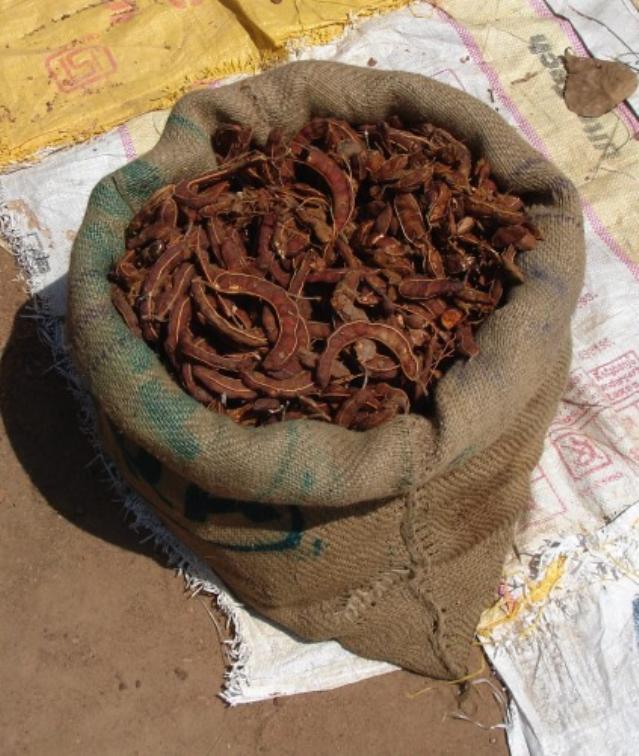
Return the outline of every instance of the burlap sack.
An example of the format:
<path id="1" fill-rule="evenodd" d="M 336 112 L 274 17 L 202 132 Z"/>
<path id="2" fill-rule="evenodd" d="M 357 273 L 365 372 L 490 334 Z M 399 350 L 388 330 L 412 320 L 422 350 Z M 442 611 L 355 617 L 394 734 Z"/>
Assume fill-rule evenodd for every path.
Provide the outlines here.
<path id="1" fill-rule="evenodd" d="M 361 655 L 386 660 L 433 677 L 448 678 L 464 674 L 469 644 L 482 609 L 491 603 L 515 524 L 529 502 L 529 478 L 563 387 L 569 361 L 570 319 L 582 282 L 584 255 L 581 210 L 575 189 L 561 173 L 519 137 L 495 112 L 466 94 L 418 75 L 370 70 L 326 62 L 294 63 L 227 87 L 193 92 L 177 102 L 156 149 L 101 181 L 94 190 L 74 247 L 70 272 L 69 327 L 75 359 L 101 412 L 104 443 L 129 481 L 150 502 L 173 529 L 191 542 L 243 602 L 306 639 L 335 639 Z M 436 387 L 434 420 L 411 414 L 364 434 L 313 421 L 286 422 L 258 429 L 245 429 L 197 404 L 174 383 L 154 353 L 129 332 L 111 305 L 107 272 L 123 250 L 123 232 L 131 216 L 151 193 L 166 183 L 204 172 L 216 165 L 209 138 L 221 121 L 249 123 L 260 141 L 274 125 L 292 133 L 314 116 L 334 115 L 355 123 L 382 120 L 395 112 L 408 121 L 426 120 L 450 130 L 491 163 L 502 186 L 522 195 L 545 240 L 521 258 L 526 284 L 513 290 L 506 305 L 494 313 L 479 332 L 480 356 L 457 362 Z"/>

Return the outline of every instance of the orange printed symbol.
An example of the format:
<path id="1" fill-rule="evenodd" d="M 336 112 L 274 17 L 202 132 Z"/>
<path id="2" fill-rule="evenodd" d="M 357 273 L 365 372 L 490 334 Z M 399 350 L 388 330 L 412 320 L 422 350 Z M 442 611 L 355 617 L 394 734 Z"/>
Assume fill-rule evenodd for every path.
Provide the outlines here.
<path id="1" fill-rule="evenodd" d="M 170 3 L 176 8 L 181 10 L 200 5 L 204 0 L 169 0 Z"/>
<path id="2" fill-rule="evenodd" d="M 45 58 L 45 64 L 49 75 L 60 91 L 67 93 L 77 89 L 86 87 L 106 77 L 117 69 L 117 64 L 110 50 L 102 45 L 85 45 L 87 46 L 66 47 Z"/>
<path id="3" fill-rule="evenodd" d="M 130 20 L 137 13 L 137 5 L 135 0 L 107 0 L 105 4 L 111 13 L 111 25 L 113 25 Z"/>

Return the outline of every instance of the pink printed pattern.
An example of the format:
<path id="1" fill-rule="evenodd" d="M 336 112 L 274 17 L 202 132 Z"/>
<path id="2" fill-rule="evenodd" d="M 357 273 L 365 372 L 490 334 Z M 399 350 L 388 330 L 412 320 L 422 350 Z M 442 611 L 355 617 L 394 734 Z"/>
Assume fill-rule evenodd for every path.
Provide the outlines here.
<path id="1" fill-rule="evenodd" d="M 528 527 L 533 526 L 538 527 L 564 514 L 567 510 L 567 506 L 553 485 L 551 480 L 540 463 L 534 470 L 531 481 L 533 497 L 529 505 L 529 515 L 525 523 Z"/>
<path id="2" fill-rule="evenodd" d="M 620 356 L 589 371 L 590 375 L 611 405 L 616 405 L 639 393 L 639 358 L 634 350 L 629 350 Z"/>

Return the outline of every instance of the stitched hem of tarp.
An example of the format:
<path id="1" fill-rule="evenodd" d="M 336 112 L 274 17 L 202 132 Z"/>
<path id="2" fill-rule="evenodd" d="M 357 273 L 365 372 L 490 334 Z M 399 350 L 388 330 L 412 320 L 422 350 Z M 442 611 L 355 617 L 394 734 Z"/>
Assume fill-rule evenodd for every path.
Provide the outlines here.
<path id="1" fill-rule="evenodd" d="M 102 465 L 105 473 L 105 481 L 110 487 L 114 501 L 121 505 L 127 525 L 141 536 L 141 544 L 151 541 L 156 548 L 165 554 L 168 566 L 176 570 L 193 596 L 203 593 L 214 598 L 217 606 L 226 618 L 230 639 L 221 642 L 225 665 L 224 681 L 219 697 L 232 706 L 241 703 L 247 679 L 245 668 L 251 653 L 243 634 L 242 621 L 237 610 L 239 606 L 227 593 L 220 579 L 189 549 L 170 533 L 140 496 L 127 485 L 112 462 L 103 454 L 97 433 L 96 415 L 90 397 L 78 378 L 66 347 L 63 324 L 51 314 L 45 301 L 38 296 L 37 290 L 39 282 L 38 262 L 27 242 L 12 223 L 9 215 L 0 204 L 0 241 L 4 241 L 9 251 L 15 257 L 32 298 L 32 317 L 36 322 L 38 335 L 52 352 L 53 366 L 65 379 L 68 387 L 77 402 L 79 427 L 87 436 L 96 453 L 95 462 Z"/>

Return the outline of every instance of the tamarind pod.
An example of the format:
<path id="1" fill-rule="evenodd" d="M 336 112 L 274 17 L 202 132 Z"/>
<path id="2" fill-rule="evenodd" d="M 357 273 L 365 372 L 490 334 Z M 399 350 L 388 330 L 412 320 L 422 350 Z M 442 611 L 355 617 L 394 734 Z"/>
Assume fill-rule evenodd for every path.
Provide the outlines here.
<path id="1" fill-rule="evenodd" d="M 308 418 L 314 418 L 318 417 L 327 422 L 332 422 L 332 419 L 329 413 L 329 405 L 326 403 L 319 403 L 311 397 L 301 393 L 298 397 L 299 403 L 308 407 L 311 411 Z"/>
<path id="2" fill-rule="evenodd" d="M 400 227 L 407 241 L 414 243 L 418 242 L 425 238 L 427 234 L 422 215 L 421 209 L 414 195 L 409 193 L 404 193 L 396 196 L 394 200 L 393 205 Z"/>
<path id="3" fill-rule="evenodd" d="M 257 412 L 266 412 L 270 413 L 279 412 L 282 408 L 282 403 L 275 398 L 269 397 L 260 397 L 253 402 L 252 409 Z"/>
<path id="4" fill-rule="evenodd" d="M 395 379 L 400 371 L 399 365 L 388 356 L 383 354 L 377 354 L 365 361 L 360 363 L 366 373 L 376 380 L 386 381 Z"/>
<path id="5" fill-rule="evenodd" d="M 339 235 L 336 239 L 335 245 L 337 251 L 344 261 L 348 268 L 358 268 L 362 267 L 362 261 L 356 256 L 348 242 Z"/>
<path id="6" fill-rule="evenodd" d="M 390 255 L 382 250 L 375 250 L 373 254 L 373 260 L 378 267 L 382 269 L 389 269 L 398 272 L 402 277 L 411 276 L 415 274 L 414 268 L 407 258 L 403 256 Z"/>
<path id="7" fill-rule="evenodd" d="M 537 245 L 537 238 L 529 229 L 522 225 L 512 225 L 502 226 L 492 235 L 491 244 L 498 249 L 513 245 L 518 249 L 524 251 L 532 250 Z"/>
<path id="8" fill-rule="evenodd" d="M 213 185 L 244 167 L 265 161 L 267 157 L 261 152 L 249 152 L 223 164 L 223 166 L 191 180 L 184 180 L 175 185 L 174 197 L 179 204 L 192 208 L 197 209 L 211 203 L 210 195 L 201 188 L 207 189 Z M 219 194 L 223 194 L 224 190 L 219 190 Z"/>
<path id="9" fill-rule="evenodd" d="M 346 323 L 336 329 L 327 341 L 325 349 L 318 362 L 316 375 L 319 386 L 325 388 L 330 382 L 332 364 L 342 350 L 359 339 L 366 338 L 379 342 L 396 355 L 403 373 L 411 381 L 417 381 L 419 374 L 419 363 L 406 336 L 399 329 L 386 324 L 355 321 L 350 323 Z"/>
<path id="10" fill-rule="evenodd" d="M 362 273 L 358 270 L 351 270 L 337 283 L 330 301 L 331 306 L 337 315 L 345 322 L 360 320 L 368 321 L 368 317 L 365 311 L 354 304 L 357 294 L 357 289 Z"/>
<path id="11" fill-rule="evenodd" d="M 411 192 L 416 191 L 426 186 L 432 181 L 433 175 L 433 165 L 430 163 L 412 168 L 408 168 L 398 173 L 395 179 L 391 182 L 391 186 L 396 190 L 402 192 Z"/>
<path id="12" fill-rule="evenodd" d="M 270 397 L 283 397 L 292 398 L 311 393 L 316 390 L 312 375 L 309 371 L 303 371 L 293 376 L 280 379 L 268 376 L 258 371 L 254 370 L 252 371 L 242 371 L 241 376 L 242 380 L 246 386 Z"/>
<path id="13" fill-rule="evenodd" d="M 142 338 L 142 331 L 139 324 L 138 318 L 136 314 L 123 291 L 117 286 L 112 286 L 111 295 L 112 302 L 127 326 L 136 337 Z"/>
<path id="14" fill-rule="evenodd" d="M 518 225 L 523 223 L 526 219 L 525 213 L 503 201 L 500 205 L 493 199 L 485 199 L 473 194 L 464 196 L 464 206 L 467 214 L 475 217 L 491 219 L 493 218 L 506 225 Z M 520 201 L 512 204 L 521 206 Z"/>
<path id="15" fill-rule="evenodd" d="M 379 213 L 375 219 L 374 230 L 378 233 L 385 235 L 388 233 L 393 212 L 393 209 L 391 205 L 387 203 L 379 203 L 383 205 L 383 209 Z"/>
<path id="16" fill-rule="evenodd" d="M 184 362 L 181 366 L 180 371 L 184 387 L 189 394 L 197 401 L 203 404 L 207 407 L 215 401 L 215 397 L 195 382 L 193 375 L 192 364 L 188 362 Z"/>
<path id="17" fill-rule="evenodd" d="M 218 370 L 240 370 L 248 368 L 258 360 L 258 355 L 253 352 L 221 355 L 203 340 L 196 340 L 186 331 L 180 336 L 178 346 L 180 354 L 189 360 L 196 362 L 204 366 Z"/>
<path id="18" fill-rule="evenodd" d="M 160 221 L 154 223 L 145 227 L 137 234 L 133 236 L 129 236 L 126 241 L 126 249 L 131 250 L 138 249 L 148 243 L 157 241 L 166 242 L 170 239 L 175 232 L 174 227 L 168 226 Z"/>
<path id="19" fill-rule="evenodd" d="M 469 286 L 463 286 L 456 292 L 456 297 L 464 302 L 473 303 L 484 305 L 490 305 L 494 304 L 494 300 L 491 294 L 475 289 Z"/>
<path id="20" fill-rule="evenodd" d="M 234 399 L 253 399 L 257 398 L 257 393 L 243 383 L 240 379 L 228 376 L 216 370 L 197 365 L 193 365 L 193 377 L 208 390 L 216 394 Z"/>
<path id="21" fill-rule="evenodd" d="M 156 319 L 155 308 L 156 291 L 160 288 L 166 277 L 184 258 L 184 244 L 180 241 L 168 247 L 151 268 L 145 280 L 138 300 L 141 325 L 143 337 L 150 342 L 155 342 L 160 337 L 156 325 L 152 322 Z"/>
<path id="22" fill-rule="evenodd" d="M 176 355 L 179 340 L 182 334 L 184 333 L 191 318 L 192 310 L 191 300 L 185 293 L 175 304 L 169 315 L 167 330 L 167 334 L 163 345 L 165 353 L 173 365 L 177 368 Z"/>
<path id="23" fill-rule="evenodd" d="M 449 308 L 442 313 L 440 320 L 442 326 L 447 330 L 453 330 L 460 322 L 463 319 L 464 315 L 458 308 Z"/>
<path id="24" fill-rule="evenodd" d="M 332 208 L 335 232 L 336 234 L 346 225 L 354 211 L 354 195 L 352 186 L 347 176 L 334 160 L 320 150 L 307 144 L 293 141 L 291 145 L 291 151 L 293 155 L 321 175 L 329 186 L 333 200 Z"/>
<path id="25" fill-rule="evenodd" d="M 240 235 L 236 229 L 226 229 L 226 233 L 221 245 L 220 250 L 222 260 L 225 267 L 230 270 L 236 270 L 244 268 L 248 261 L 246 249 Z"/>
<path id="26" fill-rule="evenodd" d="M 302 295 L 303 289 L 307 278 L 311 270 L 313 259 L 310 255 L 304 255 L 296 267 L 288 285 L 288 293 L 293 296 L 298 296 Z"/>
<path id="27" fill-rule="evenodd" d="M 500 262 L 504 270 L 512 282 L 520 284 L 524 282 L 524 277 L 523 273 L 519 267 L 514 261 L 516 250 L 513 245 L 509 245 L 507 249 L 502 254 L 500 258 Z"/>
<path id="28" fill-rule="evenodd" d="M 191 263 L 182 263 L 173 275 L 172 288 L 164 293 L 158 298 L 155 316 L 156 319 L 161 321 L 165 319 L 177 300 L 188 291 L 192 279 L 195 273 L 195 266 Z"/>
<path id="29" fill-rule="evenodd" d="M 407 299 L 414 300 L 425 300 L 435 298 L 447 294 L 461 292 L 464 288 L 463 283 L 457 280 L 443 279 L 433 279 L 415 276 L 417 277 L 405 278 L 398 284 L 398 291 L 399 295 Z"/>
<path id="30" fill-rule="evenodd" d="M 372 388 L 367 387 L 358 390 L 342 403 L 335 417 L 334 422 L 342 427 L 349 428 L 353 425 L 359 411 L 366 406 L 374 410 L 381 408 Z"/>
<path id="31" fill-rule="evenodd" d="M 405 245 L 399 240 L 385 235 L 377 234 L 370 239 L 370 244 L 384 253 L 392 257 L 402 257 L 406 256 L 407 250 Z"/>
<path id="32" fill-rule="evenodd" d="M 301 318 L 297 305 L 280 286 L 260 278 L 246 274 L 222 271 L 215 278 L 212 285 L 220 294 L 239 294 L 257 297 L 271 306 L 277 318 L 279 329 L 278 339 L 263 362 L 265 369 L 278 369 L 294 354 L 299 345 L 298 336 L 298 324 Z"/>
<path id="33" fill-rule="evenodd" d="M 154 192 L 151 196 L 132 218 L 126 231 L 136 233 L 145 225 L 149 225 L 152 221 L 156 212 L 167 197 L 173 196 L 175 185 L 169 184 Z"/>
<path id="34" fill-rule="evenodd" d="M 279 331 L 275 315 L 269 306 L 267 305 L 262 308 L 261 318 L 262 326 L 268 340 L 272 344 L 276 343 Z"/>
<path id="35" fill-rule="evenodd" d="M 458 351 L 463 355 L 470 358 L 477 356 L 480 351 L 479 347 L 475 341 L 471 327 L 468 323 L 464 323 L 459 325 L 456 332 L 456 340 Z"/>
<path id="36" fill-rule="evenodd" d="M 308 321 L 307 324 L 311 339 L 316 340 L 326 339 L 330 336 L 332 329 L 330 324 L 318 321 Z"/>
<path id="37" fill-rule="evenodd" d="M 379 182 L 390 182 L 396 179 L 401 171 L 407 167 L 409 159 L 409 155 L 401 153 L 392 156 L 382 162 L 382 164 L 375 170 L 371 172 L 374 179 Z"/>
<path id="38" fill-rule="evenodd" d="M 206 294 L 204 280 L 196 279 L 192 282 L 191 289 L 197 308 L 206 321 L 217 330 L 234 342 L 241 345 L 253 347 L 268 346 L 268 341 L 261 330 L 245 330 L 234 325 L 224 318 L 216 309 L 210 301 Z"/>
<path id="39" fill-rule="evenodd" d="M 274 258 L 273 253 L 270 247 L 271 242 L 274 233 L 276 221 L 276 215 L 272 212 L 268 212 L 263 216 L 258 235 L 257 254 L 257 264 L 260 269 L 265 271 L 269 270 Z"/>
<path id="40" fill-rule="evenodd" d="M 247 312 L 238 306 L 231 300 L 221 295 L 216 295 L 215 300 L 219 305 L 224 317 L 238 327 L 247 330 L 251 330 L 253 326 L 251 318 Z"/>
<path id="41" fill-rule="evenodd" d="M 353 269 L 349 268 L 328 268 L 323 270 L 313 271 L 309 273 L 306 279 L 308 283 L 337 283 L 345 275 Z"/>

